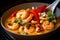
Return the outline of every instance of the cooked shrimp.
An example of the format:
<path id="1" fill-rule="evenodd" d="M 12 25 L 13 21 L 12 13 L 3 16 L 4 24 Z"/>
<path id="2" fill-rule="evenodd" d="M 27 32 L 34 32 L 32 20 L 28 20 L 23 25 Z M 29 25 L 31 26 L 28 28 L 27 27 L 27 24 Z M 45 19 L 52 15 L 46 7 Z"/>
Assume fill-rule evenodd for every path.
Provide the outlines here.
<path id="1" fill-rule="evenodd" d="M 19 27 L 19 32 L 22 34 L 24 30 L 24 27 L 22 26 Z"/>
<path id="2" fill-rule="evenodd" d="M 46 29 L 50 30 L 54 28 L 54 23 L 53 22 L 45 21 L 43 23 L 43 26 L 44 24 L 43 28 Z"/>
<path id="3" fill-rule="evenodd" d="M 19 18 L 24 19 L 28 16 L 28 12 L 25 10 L 21 10 L 17 12 L 19 13 L 16 14 L 16 18 L 19 19 Z"/>
<path id="4" fill-rule="evenodd" d="M 13 23 L 12 25 L 8 25 L 7 23 L 7 26 L 8 28 L 14 30 L 18 28 L 19 28 L 19 24 L 17 23 Z"/>
<path id="5" fill-rule="evenodd" d="M 33 16 L 33 14 L 30 14 L 29 17 L 24 20 L 23 20 L 22 24 L 25 24 L 23 23 L 28 22 L 32 20 Z"/>
<path id="6" fill-rule="evenodd" d="M 36 33 L 39 29 L 39 27 L 36 27 Z"/>
<path id="7" fill-rule="evenodd" d="M 36 24 L 38 22 L 33 20 L 32 19 L 31 23 Z"/>
<path id="8" fill-rule="evenodd" d="M 24 31 L 28 33 L 31 33 L 35 31 L 35 28 L 31 26 L 29 29 L 26 27 L 24 27 Z"/>
<path id="9" fill-rule="evenodd" d="M 39 19 L 46 20 L 49 18 L 45 15 L 43 15 L 39 17 Z"/>
<path id="10" fill-rule="evenodd" d="M 38 24 L 34 25 L 36 26 L 36 32 L 38 32 L 38 33 L 44 30 L 43 27 Z"/>
<path id="11" fill-rule="evenodd" d="M 14 17 L 10 18 L 8 18 L 8 21 L 11 23 L 9 24 L 13 24 L 16 18 Z"/>

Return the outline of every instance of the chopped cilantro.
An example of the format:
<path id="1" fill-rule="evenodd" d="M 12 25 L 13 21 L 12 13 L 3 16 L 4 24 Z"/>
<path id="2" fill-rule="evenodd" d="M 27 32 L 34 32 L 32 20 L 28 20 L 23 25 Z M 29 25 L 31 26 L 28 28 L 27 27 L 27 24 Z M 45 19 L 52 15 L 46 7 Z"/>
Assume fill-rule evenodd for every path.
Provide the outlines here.
<path id="1" fill-rule="evenodd" d="M 14 23 L 17 23 L 18 21 L 19 20 L 15 20 Z"/>
<path id="2" fill-rule="evenodd" d="M 53 12 L 49 11 L 47 12 L 48 20 L 49 21 L 51 21 L 55 19 L 55 15 L 51 13 Z"/>
<path id="3" fill-rule="evenodd" d="M 9 22 L 7 21 L 4 23 L 9 24 Z"/>
<path id="4" fill-rule="evenodd" d="M 50 11 L 47 12 L 48 17 L 52 16 L 52 12 Z"/>
<path id="5" fill-rule="evenodd" d="M 29 27 L 31 25 L 29 23 L 25 23 L 24 25 Z"/>
<path id="6" fill-rule="evenodd" d="M 22 23 L 22 20 L 18 20 L 18 23 Z"/>
<path id="7" fill-rule="evenodd" d="M 23 21 L 21 20 L 15 20 L 14 23 L 21 23 Z"/>

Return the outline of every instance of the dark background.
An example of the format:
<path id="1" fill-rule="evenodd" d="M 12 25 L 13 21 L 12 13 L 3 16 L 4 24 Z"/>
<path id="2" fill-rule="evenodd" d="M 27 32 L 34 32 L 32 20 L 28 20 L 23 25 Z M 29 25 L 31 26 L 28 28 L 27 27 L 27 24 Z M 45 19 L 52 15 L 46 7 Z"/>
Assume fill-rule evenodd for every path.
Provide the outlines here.
<path id="1" fill-rule="evenodd" d="M 24 3 L 33 2 L 40 2 L 47 3 L 51 4 L 54 0 L 0 0 L 0 18 L 4 12 L 8 9 L 16 5 Z M 13 40 L 9 37 L 10 36 L 6 34 L 4 30 L 1 26 L 0 24 L 0 40 Z M 60 27 L 55 34 L 51 36 L 52 37 L 47 40 L 60 40 L 60 29 L 59 31 Z M 60 2 L 58 5 L 59 9 L 60 7 Z"/>
<path id="2" fill-rule="evenodd" d="M 51 4 L 53 1 L 56 1 L 54 0 L 0 0 L 0 17 L 3 13 L 3 12 L 11 7 L 16 5 L 19 4 L 30 2 L 42 2 Z M 60 7 L 60 5 L 57 6 Z M 59 2 L 59 4 L 60 4 L 60 3 Z"/>

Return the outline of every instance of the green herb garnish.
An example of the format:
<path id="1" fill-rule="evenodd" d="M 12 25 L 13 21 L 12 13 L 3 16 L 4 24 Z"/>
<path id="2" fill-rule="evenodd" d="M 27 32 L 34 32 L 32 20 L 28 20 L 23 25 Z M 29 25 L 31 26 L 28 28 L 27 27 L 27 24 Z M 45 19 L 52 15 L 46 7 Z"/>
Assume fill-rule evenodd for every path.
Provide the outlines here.
<path id="1" fill-rule="evenodd" d="M 50 11 L 47 12 L 48 17 L 52 16 L 52 12 Z"/>
<path id="2" fill-rule="evenodd" d="M 51 21 L 55 19 L 55 15 L 51 13 L 53 12 L 49 11 L 47 12 L 48 20 L 49 21 Z"/>
<path id="3" fill-rule="evenodd" d="M 15 20 L 14 23 L 21 23 L 23 21 L 21 20 Z"/>
<path id="4" fill-rule="evenodd" d="M 9 24 L 9 22 L 7 21 L 4 23 Z"/>
<path id="5" fill-rule="evenodd" d="M 14 23 L 17 23 L 18 21 L 19 20 L 15 20 Z"/>
<path id="6" fill-rule="evenodd" d="M 22 20 L 18 20 L 18 23 L 22 23 Z"/>
<path id="7" fill-rule="evenodd" d="M 28 23 L 23 24 L 28 27 L 31 25 Z"/>

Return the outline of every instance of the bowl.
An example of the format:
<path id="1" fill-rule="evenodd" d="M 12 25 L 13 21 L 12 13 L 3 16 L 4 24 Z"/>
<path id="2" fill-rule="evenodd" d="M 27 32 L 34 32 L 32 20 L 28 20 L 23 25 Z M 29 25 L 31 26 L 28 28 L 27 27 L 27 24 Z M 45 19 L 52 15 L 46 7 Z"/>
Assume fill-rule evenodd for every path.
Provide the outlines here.
<path id="1" fill-rule="evenodd" d="M 23 9 L 34 7 L 38 7 L 44 5 L 48 5 L 46 6 L 50 5 L 46 3 L 34 2 L 30 2 L 32 3 L 26 3 L 17 5 L 13 7 L 12 7 L 6 11 L 4 13 L 1 18 L 1 24 L 3 28 L 7 33 L 8 35 L 12 37 L 12 39 L 17 40 L 44 40 L 49 37 L 53 35 L 57 30 L 59 27 L 57 27 L 53 30 L 45 34 L 39 35 L 29 36 L 25 35 L 21 35 L 10 32 L 7 28 L 6 29 L 4 24 L 7 17 L 8 18 L 13 11 Z M 59 12 L 60 9 L 58 8 L 57 7 L 55 13 L 57 17 L 60 17 Z"/>

